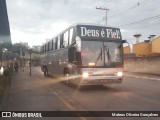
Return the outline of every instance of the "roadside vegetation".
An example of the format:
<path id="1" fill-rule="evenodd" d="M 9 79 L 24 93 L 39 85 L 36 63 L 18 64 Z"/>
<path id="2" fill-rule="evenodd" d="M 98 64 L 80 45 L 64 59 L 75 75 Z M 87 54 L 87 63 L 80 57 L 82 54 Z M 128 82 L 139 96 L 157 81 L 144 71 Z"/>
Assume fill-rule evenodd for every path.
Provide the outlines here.
<path id="1" fill-rule="evenodd" d="M 2 96 L 8 85 L 10 85 L 11 81 L 11 74 L 13 70 L 11 68 L 7 68 L 6 70 L 5 68 L 3 75 L 0 75 L 0 98 L 3 98 L 2 97 Z M 1 99 L 0 100 L 1 103 Z"/>

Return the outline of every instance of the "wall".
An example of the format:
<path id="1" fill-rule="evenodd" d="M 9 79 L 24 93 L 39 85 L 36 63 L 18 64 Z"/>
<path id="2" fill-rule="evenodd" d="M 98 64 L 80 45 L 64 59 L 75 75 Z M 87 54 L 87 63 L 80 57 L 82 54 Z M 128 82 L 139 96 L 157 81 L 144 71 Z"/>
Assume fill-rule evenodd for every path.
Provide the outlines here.
<path id="1" fill-rule="evenodd" d="M 160 53 L 160 36 L 158 37 L 152 41 L 152 53 Z"/>
<path id="2" fill-rule="evenodd" d="M 139 56 L 145 56 L 143 55 L 147 56 L 147 55 L 151 54 L 151 44 L 144 42 L 140 42 L 142 43 L 138 43 L 134 45 L 134 53 L 138 54 L 136 55 Z"/>
<path id="3" fill-rule="evenodd" d="M 136 58 L 129 59 L 125 59 L 124 62 L 124 71 L 131 72 L 147 73 L 156 74 L 160 74 L 160 57 L 148 57 L 140 58 L 134 57 Z"/>
<path id="4" fill-rule="evenodd" d="M 151 53 L 151 44 L 150 43 L 142 42 L 140 43 L 134 44 L 133 47 L 133 53 L 137 54 L 135 55 L 138 56 L 149 56 Z M 126 48 L 125 46 L 123 52 L 124 50 L 124 54 L 126 54 L 130 53 L 129 48 L 127 45 Z"/>

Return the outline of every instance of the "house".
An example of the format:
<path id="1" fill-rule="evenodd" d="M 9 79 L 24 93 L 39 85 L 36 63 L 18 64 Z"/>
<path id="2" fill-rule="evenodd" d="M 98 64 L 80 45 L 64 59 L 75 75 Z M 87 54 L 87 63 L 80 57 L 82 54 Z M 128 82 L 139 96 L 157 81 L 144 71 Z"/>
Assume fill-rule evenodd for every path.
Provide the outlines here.
<path id="1" fill-rule="evenodd" d="M 147 41 L 142 42 L 134 44 L 133 47 L 133 53 L 138 57 L 142 57 L 147 56 L 145 57 L 150 56 L 160 56 L 160 36 L 158 36 L 158 37 L 152 40 L 151 42 Z M 128 46 L 125 46 L 123 52 L 124 54 L 128 54 L 130 53 L 129 48 Z"/>

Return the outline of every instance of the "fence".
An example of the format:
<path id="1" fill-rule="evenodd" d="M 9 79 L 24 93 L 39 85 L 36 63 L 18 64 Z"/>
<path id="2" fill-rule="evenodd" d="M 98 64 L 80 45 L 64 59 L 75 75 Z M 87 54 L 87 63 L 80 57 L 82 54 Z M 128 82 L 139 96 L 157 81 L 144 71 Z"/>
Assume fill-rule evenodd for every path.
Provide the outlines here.
<path id="1" fill-rule="evenodd" d="M 131 72 L 147 73 L 156 74 L 160 74 L 160 57 L 132 57 L 128 58 L 129 57 L 125 58 L 124 59 L 124 71 Z"/>

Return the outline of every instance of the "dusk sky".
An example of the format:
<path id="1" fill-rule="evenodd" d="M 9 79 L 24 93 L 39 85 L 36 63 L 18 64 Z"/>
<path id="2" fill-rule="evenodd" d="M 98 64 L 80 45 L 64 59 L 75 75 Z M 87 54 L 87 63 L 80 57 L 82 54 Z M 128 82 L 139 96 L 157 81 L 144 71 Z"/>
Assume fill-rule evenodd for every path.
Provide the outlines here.
<path id="1" fill-rule="evenodd" d="M 159 4 L 160 6 L 160 0 L 6 0 L 9 20 L 11 35 L 12 43 L 20 42 L 20 41 L 24 42 L 28 42 L 30 46 L 37 45 L 41 45 L 47 40 L 45 39 L 50 39 L 71 25 L 75 23 L 93 23 L 98 24 L 105 25 L 105 20 L 102 20 L 107 13 L 103 10 L 99 10 L 95 7 L 105 7 L 109 9 L 107 16 L 108 17 L 107 21 L 108 26 L 119 27 L 122 33 L 122 38 L 131 41 L 135 43 L 136 39 L 132 36 L 137 33 L 142 34 L 140 41 L 146 40 L 149 35 L 154 34 L 158 36 L 160 35 L 160 9 Z M 128 25 L 129 26 L 123 26 Z"/>

